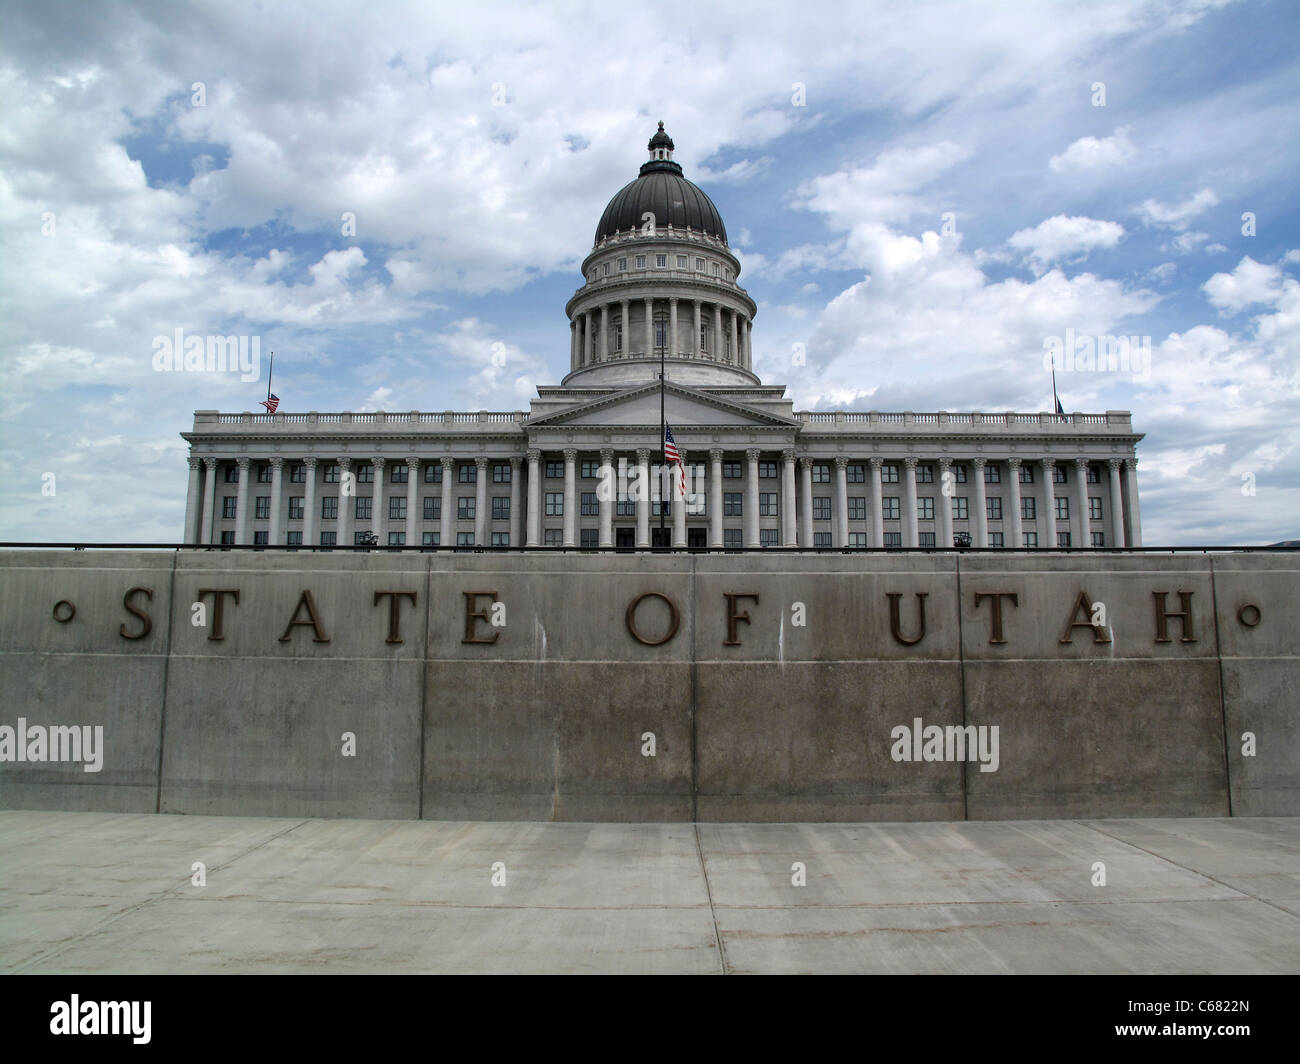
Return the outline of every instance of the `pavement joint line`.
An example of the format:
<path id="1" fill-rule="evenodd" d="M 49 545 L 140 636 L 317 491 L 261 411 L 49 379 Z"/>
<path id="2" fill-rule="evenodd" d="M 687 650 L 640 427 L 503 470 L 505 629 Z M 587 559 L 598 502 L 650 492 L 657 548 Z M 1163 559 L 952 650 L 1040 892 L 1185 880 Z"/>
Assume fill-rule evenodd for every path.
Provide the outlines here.
<path id="1" fill-rule="evenodd" d="M 698 822 L 693 825 L 697 852 L 702 870 L 719 957 L 721 974 L 726 975 L 730 974 L 723 940 L 718 925 L 716 911 L 713 901 L 705 859 L 700 838 Z"/>
<path id="2" fill-rule="evenodd" d="M 1103 830 L 1092 821 L 1078 821 L 1083 825 L 1100 834 L 1145 853 L 1157 859 L 1213 882 L 1246 898 L 1268 906 L 1296 919 L 1300 919 L 1296 913 L 1274 902 L 1254 894 L 1249 891 L 1220 879 L 1208 873 L 1181 863 L 1140 845 Z"/>
<path id="3" fill-rule="evenodd" d="M 166 898 L 169 893 L 179 889 L 191 880 L 187 876 L 155 893 L 127 906 L 56 946 L 31 958 L 19 967 L 10 969 L 8 974 L 22 974 L 36 964 L 50 960 L 88 938 L 96 935 L 113 923 L 135 912 Z M 301 820 L 271 835 L 222 863 L 214 866 L 208 871 L 215 871 L 226 868 L 244 856 L 305 824 L 308 820 Z"/>

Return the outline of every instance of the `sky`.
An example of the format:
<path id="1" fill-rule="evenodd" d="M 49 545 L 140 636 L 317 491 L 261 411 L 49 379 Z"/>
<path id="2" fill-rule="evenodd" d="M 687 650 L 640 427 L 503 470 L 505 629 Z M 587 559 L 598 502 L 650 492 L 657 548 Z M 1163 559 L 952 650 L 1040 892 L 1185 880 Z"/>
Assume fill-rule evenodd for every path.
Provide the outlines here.
<path id="1" fill-rule="evenodd" d="M 596 4 L 288 3 L 2 3 L 0 25 L 0 541 L 176 542 L 181 538 L 194 410 L 260 411 L 271 350 L 281 411 L 526 410 L 537 385 L 557 384 L 568 370 L 569 331 L 564 312 L 606 201 L 636 174 L 658 120 L 664 121 L 686 175 L 717 203 L 758 312 L 753 325 L 754 368 L 766 384 L 784 384 L 797 410 L 1050 411 L 1052 350 L 1062 351 L 1056 386 L 1066 411 L 1131 410 L 1138 443 L 1144 541 L 1149 545 L 1258 544 L 1300 538 L 1300 5 L 1293 0 L 1158 2 Z M 176 369 L 165 356 L 179 329 L 184 337 L 244 337 L 261 358 L 247 373 Z M 1085 354 L 1098 347 L 1127 355 L 1098 367 Z"/>

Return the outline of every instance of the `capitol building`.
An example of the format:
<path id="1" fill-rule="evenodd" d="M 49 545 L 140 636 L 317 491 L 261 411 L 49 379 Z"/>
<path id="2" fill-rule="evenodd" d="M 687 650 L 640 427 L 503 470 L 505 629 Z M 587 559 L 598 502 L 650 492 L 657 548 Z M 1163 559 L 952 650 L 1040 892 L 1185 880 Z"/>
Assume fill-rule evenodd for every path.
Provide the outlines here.
<path id="1" fill-rule="evenodd" d="M 741 269 L 716 206 L 673 159 L 674 145 L 660 123 L 638 176 L 614 195 L 601 215 L 579 288 L 568 303 L 570 370 L 559 385 L 540 386 L 527 411 L 196 413 L 191 431 L 185 543 L 330 546 L 367 543 L 432 547 L 709 548 L 1052 547 L 1090 548 L 1142 546 L 1134 433 L 1130 413 L 796 411 L 782 384 L 764 384 L 753 371 L 754 302 L 739 282 Z M 663 456 L 660 401 L 689 474 L 684 496 L 674 470 L 659 476 Z"/>

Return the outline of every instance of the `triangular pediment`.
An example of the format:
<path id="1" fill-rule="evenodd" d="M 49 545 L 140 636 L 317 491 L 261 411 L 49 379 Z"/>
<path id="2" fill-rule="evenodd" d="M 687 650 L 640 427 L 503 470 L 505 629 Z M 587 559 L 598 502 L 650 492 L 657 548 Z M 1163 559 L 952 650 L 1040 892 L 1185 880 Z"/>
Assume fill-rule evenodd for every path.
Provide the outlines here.
<path id="1" fill-rule="evenodd" d="M 604 427 L 657 425 L 660 419 L 660 388 L 657 381 L 610 394 L 529 420 L 528 427 Z M 669 382 L 664 389 L 665 416 L 668 423 L 674 427 L 711 426 L 798 427 L 797 421 L 705 392 Z"/>

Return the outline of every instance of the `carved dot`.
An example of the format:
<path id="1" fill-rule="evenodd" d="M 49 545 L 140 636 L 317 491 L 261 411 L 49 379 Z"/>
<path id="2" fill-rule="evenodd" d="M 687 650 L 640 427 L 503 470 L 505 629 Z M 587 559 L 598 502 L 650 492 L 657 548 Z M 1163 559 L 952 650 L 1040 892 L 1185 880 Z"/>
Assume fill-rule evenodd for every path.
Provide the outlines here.
<path id="1" fill-rule="evenodd" d="M 75 617 L 76 609 L 74 604 L 67 600 L 61 600 L 53 606 L 53 616 L 56 621 L 60 623 L 67 623 Z"/>
<path id="2" fill-rule="evenodd" d="M 1262 617 L 1261 611 L 1256 605 L 1248 603 L 1240 607 L 1237 613 L 1238 620 L 1244 626 L 1252 628 L 1258 625 Z"/>

